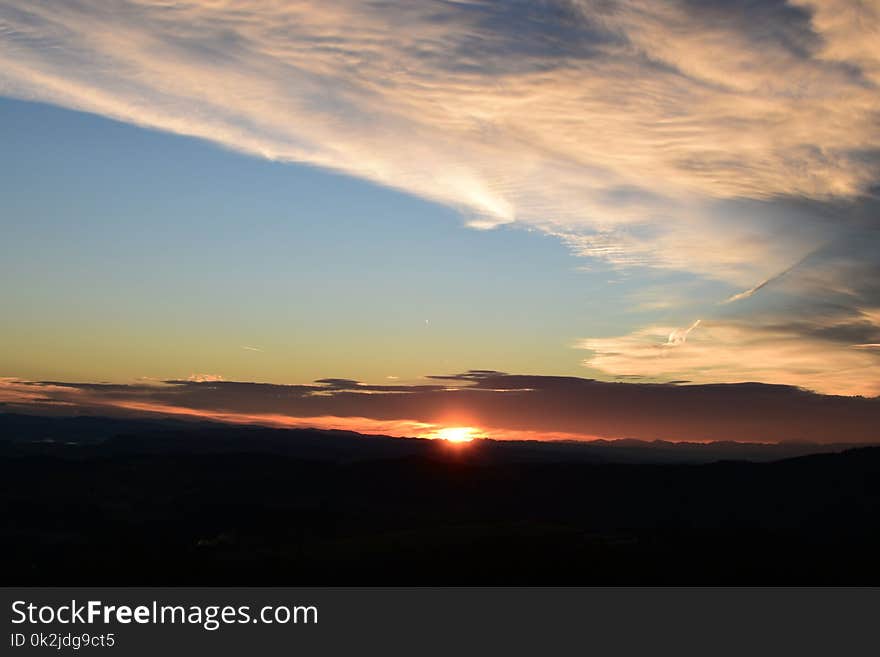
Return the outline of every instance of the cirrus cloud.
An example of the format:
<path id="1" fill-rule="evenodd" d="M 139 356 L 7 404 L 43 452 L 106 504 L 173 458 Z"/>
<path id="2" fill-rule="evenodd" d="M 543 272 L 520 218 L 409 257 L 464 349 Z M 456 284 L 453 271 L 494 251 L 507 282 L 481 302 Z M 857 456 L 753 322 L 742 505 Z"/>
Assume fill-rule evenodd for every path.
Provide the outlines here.
<path id="1" fill-rule="evenodd" d="M 869 44 L 878 24 L 870 12 L 843 20 L 823 6 L 762 3 L 547 2 L 454 2 L 374 3 L 336 1 L 170 3 L 150 0 L 62 3 L 38 1 L 27 3 L 0 1 L 0 92 L 69 106 L 156 128 L 206 138 L 247 153 L 334 168 L 462 208 L 479 226 L 518 221 L 598 239 L 588 253 L 601 258 L 632 241 L 654 241 L 622 227 L 661 222 L 670 242 L 704 233 L 706 239 L 750 234 L 706 218 L 717 199 L 793 197 L 820 199 L 857 197 L 877 180 L 877 160 L 865 154 L 878 147 L 877 48 L 846 45 Z M 689 266 L 711 269 L 708 262 L 689 253 Z M 737 263 L 745 267 L 755 253 L 743 250 Z M 837 3 L 852 13 L 865 3 Z"/>
<path id="2" fill-rule="evenodd" d="M 836 319 L 824 323 L 800 324 L 796 323 L 756 324 L 729 320 L 701 321 L 685 329 L 652 325 L 624 336 L 584 339 L 577 346 L 592 352 L 584 363 L 608 374 L 624 377 L 636 375 L 657 380 L 686 379 L 698 383 L 721 382 L 777 381 L 824 393 L 872 396 L 880 395 L 880 380 L 877 376 L 880 359 L 875 351 L 864 348 L 871 343 L 853 343 L 865 335 L 880 335 L 880 325 L 864 320 Z"/>
<path id="3" fill-rule="evenodd" d="M 669 371 L 728 380 L 752 377 L 842 391 L 873 390 L 868 349 L 858 352 L 796 332 L 817 298 L 848 308 L 849 322 L 864 308 L 880 305 L 878 291 L 849 277 L 852 264 L 866 268 L 878 264 L 876 194 L 880 177 L 880 38 L 880 2 L 854 0 L 726 2 L 623 0 L 361 2 L 340 0 L 170 2 L 155 0 L 0 1 L 0 93 L 57 104 L 156 129 L 202 138 L 256 156 L 329 168 L 456 207 L 478 228 L 516 222 L 560 237 L 578 254 L 617 266 L 673 269 L 730 285 L 729 300 L 752 303 L 772 280 L 791 295 L 790 339 L 750 304 L 739 318 L 707 317 L 703 329 L 718 342 L 695 358 L 704 341 L 691 339 L 664 360 Z M 658 377 L 664 370 L 637 347 L 654 329 L 645 327 L 624 338 L 583 343 L 596 353 L 589 364 L 609 374 L 624 372 Z M 741 366 L 733 354 L 748 355 L 748 363 L 771 355 L 778 367 Z M 854 245 L 848 259 L 821 256 L 830 246 Z M 838 371 L 860 379 L 846 386 Z"/>

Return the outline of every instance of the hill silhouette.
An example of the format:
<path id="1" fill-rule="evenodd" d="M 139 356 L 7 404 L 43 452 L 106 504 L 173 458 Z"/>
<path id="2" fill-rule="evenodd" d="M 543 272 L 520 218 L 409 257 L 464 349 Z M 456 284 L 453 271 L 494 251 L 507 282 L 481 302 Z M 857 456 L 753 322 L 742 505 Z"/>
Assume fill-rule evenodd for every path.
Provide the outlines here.
<path id="1" fill-rule="evenodd" d="M 100 423 L 101 419 L 59 421 L 54 429 L 0 416 L 6 439 L 0 446 L 0 485 L 4 507 L 0 538 L 3 578 L 8 585 L 362 584 L 381 585 L 506 584 L 877 584 L 880 579 L 880 448 L 870 447 L 763 462 L 722 460 L 713 462 L 611 462 L 570 445 L 483 443 L 456 447 L 429 441 L 303 430 L 292 432 L 210 425 Z M 66 440 L 56 432 L 68 423 L 101 438 Z"/>
<path id="2" fill-rule="evenodd" d="M 349 431 L 309 429 L 276 429 L 257 426 L 245 426 L 206 421 L 80 416 L 43 416 L 16 414 L 0 414 L 0 449 L 34 452 L 42 448 L 57 454 L 63 451 L 70 457 L 88 455 L 91 448 L 99 447 L 103 451 L 171 453 L 175 452 L 198 453 L 236 452 L 269 453 L 309 459 L 344 461 L 434 454 L 439 449 L 445 449 L 446 443 L 420 439 L 361 434 Z M 821 452 L 837 452 L 864 444 L 793 442 L 776 444 L 723 441 L 704 443 L 621 439 L 585 441 L 521 441 L 477 440 L 467 446 L 469 462 L 522 462 L 706 463 L 723 460 L 769 461 Z"/>

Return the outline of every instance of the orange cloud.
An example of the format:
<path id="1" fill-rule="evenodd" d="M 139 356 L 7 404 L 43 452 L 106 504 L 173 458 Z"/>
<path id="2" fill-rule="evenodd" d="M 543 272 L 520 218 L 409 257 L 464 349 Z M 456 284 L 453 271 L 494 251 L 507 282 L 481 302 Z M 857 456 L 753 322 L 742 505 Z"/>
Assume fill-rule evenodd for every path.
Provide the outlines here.
<path id="1" fill-rule="evenodd" d="M 726 382 L 730 383 L 755 381 L 793 385 L 828 394 L 859 395 L 874 396 L 880 394 L 880 381 L 876 376 L 880 363 L 878 354 L 846 344 L 804 335 L 803 327 L 779 325 L 752 325 L 742 322 L 715 320 L 701 322 L 698 330 L 693 331 L 694 326 L 687 330 L 664 326 L 653 326 L 618 337 L 585 339 L 577 343 L 579 347 L 593 352 L 585 360 L 585 364 L 609 375 L 649 377 L 656 380 L 686 379 L 695 383 Z M 673 343 L 671 336 L 677 335 L 682 337 Z"/>

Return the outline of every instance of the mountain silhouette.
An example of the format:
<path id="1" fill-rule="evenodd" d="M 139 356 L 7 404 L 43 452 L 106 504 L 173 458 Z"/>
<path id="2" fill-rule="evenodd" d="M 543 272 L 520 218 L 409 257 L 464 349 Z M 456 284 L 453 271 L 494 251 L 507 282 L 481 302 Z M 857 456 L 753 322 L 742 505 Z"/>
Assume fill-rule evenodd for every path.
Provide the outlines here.
<path id="1" fill-rule="evenodd" d="M 0 486 L 4 503 L 0 553 L 4 582 L 27 585 L 232 585 L 661 584 L 876 584 L 880 579 L 880 448 L 866 447 L 766 461 L 694 459 L 692 446 L 678 462 L 659 462 L 651 451 L 668 447 L 624 444 L 625 458 L 613 463 L 614 445 L 583 451 L 584 445 L 483 443 L 454 446 L 433 441 L 306 430 L 284 431 L 219 425 L 105 420 L 101 418 L 32 419 L 0 415 Z M 648 455 L 636 464 L 632 451 Z"/>

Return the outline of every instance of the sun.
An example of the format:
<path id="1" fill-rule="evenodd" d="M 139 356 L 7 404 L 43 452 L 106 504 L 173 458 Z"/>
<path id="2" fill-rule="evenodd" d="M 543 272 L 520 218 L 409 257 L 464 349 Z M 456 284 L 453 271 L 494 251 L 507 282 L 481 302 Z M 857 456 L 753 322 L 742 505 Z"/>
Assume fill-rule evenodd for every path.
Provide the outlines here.
<path id="1" fill-rule="evenodd" d="M 450 427 L 437 430 L 431 437 L 444 440 L 453 443 L 466 443 L 474 440 L 478 432 L 475 428 L 469 427 Z"/>

